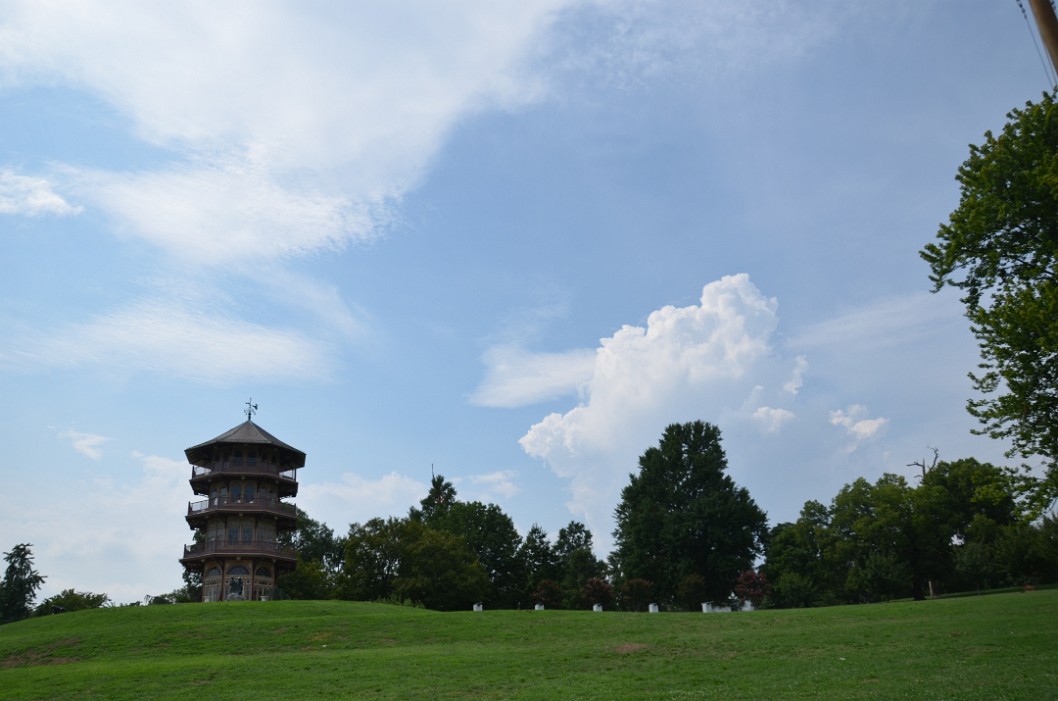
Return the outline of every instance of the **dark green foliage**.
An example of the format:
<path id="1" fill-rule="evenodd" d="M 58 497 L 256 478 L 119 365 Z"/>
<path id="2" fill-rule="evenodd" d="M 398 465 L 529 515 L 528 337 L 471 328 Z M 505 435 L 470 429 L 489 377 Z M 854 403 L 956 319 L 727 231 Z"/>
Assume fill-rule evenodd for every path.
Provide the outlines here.
<path id="1" fill-rule="evenodd" d="M 559 590 L 559 594 L 552 606 L 557 606 L 561 599 L 560 588 L 556 581 L 560 576 L 558 559 L 545 531 L 534 523 L 521 543 L 517 556 L 523 572 L 522 601 L 532 604 L 541 603 L 537 594 L 541 583 L 545 580 L 552 581 Z"/>
<path id="2" fill-rule="evenodd" d="M 606 565 L 594 555 L 592 534 L 583 523 L 572 521 L 565 527 L 560 529 L 554 548 L 557 567 L 561 580 L 564 607 L 572 609 L 582 608 L 597 603 L 585 601 L 583 597 L 584 587 L 590 579 L 602 579 L 606 573 Z"/>
<path id="3" fill-rule="evenodd" d="M 412 507 L 409 512 L 409 518 L 416 521 L 428 523 L 443 515 L 456 501 L 456 491 L 452 483 L 444 479 L 443 475 L 433 475 L 431 481 L 431 487 L 426 497 L 421 500 L 419 509 Z"/>
<path id="4" fill-rule="evenodd" d="M 392 517 L 388 519 L 375 518 L 362 525 L 355 523 L 351 525 L 346 540 L 343 568 L 338 580 L 338 596 L 343 599 L 372 601 L 389 597 L 393 592 L 393 581 L 397 577 L 400 560 L 400 539 L 403 521 Z"/>
<path id="5" fill-rule="evenodd" d="M 489 580 L 489 590 L 484 597 L 483 603 L 490 608 L 516 608 L 522 600 L 524 576 L 523 566 L 518 557 L 521 539 L 511 519 L 495 504 L 486 505 L 480 502 L 457 502 L 449 504 L 446 509 L 432 511 L 428 518 L 425 513 L 423 523 L 434 529 L 462 537 L 483 567 Z"/>
<path id="6" fill-rule="evenodd" d="M 653 602 L 655 586 L 653 582 L 642 578 L 632 578 L 624 581 L 620 591 L 620 602 L 623 609 L 629 611 L 645 611 L 649 603 Z"/>
<path id="7" fill-rule="evenodd" d="M 1010 439 L 1017 453 L 1046 457 L 1053 469 L 1058 456 L 1058 106 L 1052 93 L 1009 113 L 1007 123 L 998 137 L 986 131 L 984 144 L 970 147 L 970 156 L 959 169 L 957 179 L 961 186 L 960 204 L 941 228 L 935 241 L 924 248 L 920 255 L 929 263 L 935 291 L 948 285 L 959 289 L 982 355 L 981 373 L 971 375 L 975 389 L 984 396 L 969 401 L 968 409 L 982 424 L 981 431 L 993 437 Z M 1047 494 L 1053 498 L 1056 481 L 1052 478 Z"/>
<path id="8" fill-rule="evenodd" d="M 710 601 L 706 589 L 706 583 L 705 578 L 697 574 L 691 574 L 683 577 L 678 583 L 676 601 L 679 606 L 685 610 L 692 611 L 697 610 L 701 604 Z"/>
<path id="9" fill-rule="evenodd" d="M 302 509 L 297 509 L 297 528 L 293 531 L 281 534 L 278 539 L 282 546 L 296 549 L 298 557 L 296 570 L 279 575 L 276 582 L 279 597 L 292 599 L 323 599 L 334 598 L 337 575 L 341 568 L 345 550 L 345 540 L 336 536 L 330 527 L 311 518 Z"/>
<path id="10" fill-rule="evenodd" d="M 358 600 L 407 600 L 438 611 L 468 608 L 481 601 L 488 592 L 489 581 L 483 568 L 463 537 L 431 528 L 416 520 L 391 518 L 387 520 L 373 519 L 364 525 L 352 524 L 347 538 L 343 569 L 337 586 L 340 598 Z"/>
<path id="11" fill-rule="evenodd" d="M 772 529 L 764 571 L 774 586 L 767 604 L 782 607 L 879 601 L 907 597 L 919 598 L 951 592 L 1058 581 L 1053 522 L 1049 519 L 1030 524 L 1034 508 L 1031 496 L 1037 493 L 1032 479 L 1021 472 L 968 459 L 937 463 L 923 473 L 920 485 L 913 487 L 902 477 L 886 474 L 873 484 L 861 478 L 843 487 L 827 508 L 815 500 L 806 503 L 797 522 Z"/>
<path id="12" fill-rule="evenodd" d="M 283 599 L 312 600 L 330 599 L 335 597 L 335 589 L 332 579 L 319 560 L 305 560 L 300 551 L 297 555 L 295 570 L 281 574 L 277 580 L 277 598 Z"/>
<path id="13" fill-rule="evenodd" d="M 61 593 L 48 598 L 43 601 L 36 607 L 34 615 L 39 616 L 65 612 L 70 612 L 113 605 L 107 594 L 97 594 L 89 592 L 78 592 L 73 589 L 65 589 Z"/>
<path id="14" fill-rule="evenodd" d="M 766 517 L 744 488 L 738 487 L 726 473 L 726 458 L 720 443 L 720 430 L 713 425 L 697 421 L 692 423 L 671 425 L 665 430 L 658 447 L 649 449 L 640 457 L 638 474 L 632 474 L 615 511 L 617 527 L 614 533 L 617 548 L 613 559 L 623 578 L 646 578 L 654 582 L 659 600 L 670 603 L 676 600 L 679 583 L 684 576 L 696 574 L 704 578 L 706 600 L 727 601 L 740 573 L 752 567 L 756 556 L 762 552 L 766 529 Z"/>
<path id="15" fill-rule="evenodd" d="M 0 583 L 0 624 L 21 620 L 31 615 L 36 593 L 46 578 L 39 574 L 33 566 L 32 544 L 18 544 L 3 557 L 7 564 L 3 579 Z"/>
<path id="16" fill-rule="evenodd" d="M 393 591 L 400 599 L 407 599 L 434 610 L 447 611 L 471 608 L 473 604 L 481 602 L 490 588 L 487 574 L 463 538 L 443 531 L 435 530 L 414 521 L 408 520 L 403 523 L 398 574 L 393 583 Z"/>

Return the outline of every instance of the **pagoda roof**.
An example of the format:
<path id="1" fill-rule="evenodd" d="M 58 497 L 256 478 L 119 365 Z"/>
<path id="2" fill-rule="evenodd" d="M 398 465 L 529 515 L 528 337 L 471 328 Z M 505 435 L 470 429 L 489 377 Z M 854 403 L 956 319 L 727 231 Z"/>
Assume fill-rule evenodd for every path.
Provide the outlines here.
<path id="1" fill-rule="evenodd" d="M 277 438 L 256 424 L 250 419 L 212 439 L 185 449 L 185 454 L 189 462 L 196 464 L 196 459 L 207 456 L 209 447 L 222 444 L 247 444 L 270 445 L 288 453 L 293 467 L 304 467 L 306 454 Z"/>

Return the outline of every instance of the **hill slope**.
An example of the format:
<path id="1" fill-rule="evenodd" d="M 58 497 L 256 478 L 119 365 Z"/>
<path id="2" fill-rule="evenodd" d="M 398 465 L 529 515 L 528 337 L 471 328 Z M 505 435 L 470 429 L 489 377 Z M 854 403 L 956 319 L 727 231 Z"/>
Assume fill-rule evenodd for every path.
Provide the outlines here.
<path id="1" fill-rule="evenodd" d="M 0 695 L 5 699 L 304 699 L 308 698 L 409 699 L 839 699 L 1045 699 L 1058 695 L 1058 590 L 937 601 L 823 609 L 725 614 L 641 614 L 543 611 L 500 611 L 445 613 L 354 602 L 227 603 L 106 609 L 33 619 L 0 627 Z"/>

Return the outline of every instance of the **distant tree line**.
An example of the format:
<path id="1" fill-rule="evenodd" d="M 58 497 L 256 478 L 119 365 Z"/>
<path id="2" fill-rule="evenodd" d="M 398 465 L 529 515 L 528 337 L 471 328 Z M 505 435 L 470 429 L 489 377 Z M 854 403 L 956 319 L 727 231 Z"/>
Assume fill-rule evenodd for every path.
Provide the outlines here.
<path id="1" fill-rule="evenodd" d="M 861 478 L 843 487 L 828 505 L 808 500 L 796 521 L 768 528 L 766 515 L 730 477 L 718 427 L 699 421 L 666 427 L 658 445 L 644 452 L 615 509 L 615 549 L 604 562 L 595 556 L 591 531 L 573 520 L 553 538 L 535 523 L 523 537 L 498 505 L 460 500 L 452 483 L 435 474 L 426 496 L 403 517 L 377 518 L 352 524 L 343 536 L 299 510 L 296 530 L 284 535 L 283 545 L 298 550 L 297 568 L 277 579 L 278 598 L 380 601 L 443 610 L 469 609 L 474 603 L 497 609 L 614 607 L 637 612 L 653 602 L 669 610 L 697 610 L 703 602 L 738 606 L 747 601 L 758 607 L 797 607 L 870 602 L 1058 582 L 1058 519 L 1044 513 L 1050 504 L 1049 486 L 1025 472 L 967 459 L 916 464 L 922 471 L 913 484 L 900 475 L 886 474 L 873 483 Z M 34 606 L 35 595 L 45 578 L 34 570 L 31 545 L 21 543 L 4 556 L 7 566 L 0 588 L 0 621 L 112 605 L 108 596 L 68 589 Z M 144 597 L 146 605 L 200 601 L 201 581 L 194 573 L 185 573 L 184 586 L 168 594 Z"/>
<path id="2" fill-rule="evenodd" d="M 442 610 L 465 609 L 477 602 L 491 608 L 590 608 L 593 604 L 644 611 L 651 602 L 672 610 L 698 610 L 702 602 L 763 607 L 794 607 L 878 601 L 1058 582 L 1058 521 L 1044 515 L 1050 494 L 1045 483 L 1024 472 L 967 459 L 922 465 L 914 486 L 901 476 L 886 473 L 873 484 L 861 478 L 842 488 L 827 507 L 817 501 L 806 502 L 797 521 L 769 528 L 766 515 L 730 477 L 718 427 L 699 421 L 668 426 L 658 444 L 642 454 L 615 510 L 615 548 L 605 562 L 595 557 L 591 532 L 581 523 L 572 520 L 553 540 L 536 524 L 522 538 L 507 515 L 497 505 L 460 501 L 453 485 L 440 475 L 434 476 L 428 494 L 402 518 L 375 519 L 351 525 L 344 538 L 303 514 L 287 545 L 299 549 L 299 569 L 280 578 L 282 594 L 290 598 L 336 598 L 404 603 Z"/>
<path id="3" fill-rule="evenodd" d="M 843 487 L 827 507 L 818 501 L 806 501 L 796 522 L 780 524 L 771 529 L 763 573 L 770 585 L 768 601 L 774 606 L 791 607 L 883 601 L 898 598 L 923 598 L 948 593 L 1057 582 L 1058 578 L 1058 523 L 1052 515 L 1040 517 L 1039 482 L 1023 472 L 966 459 L 925 466 L 916 486 L 899 475 L 885 474 L 873 484 L 861 478 Z"/>

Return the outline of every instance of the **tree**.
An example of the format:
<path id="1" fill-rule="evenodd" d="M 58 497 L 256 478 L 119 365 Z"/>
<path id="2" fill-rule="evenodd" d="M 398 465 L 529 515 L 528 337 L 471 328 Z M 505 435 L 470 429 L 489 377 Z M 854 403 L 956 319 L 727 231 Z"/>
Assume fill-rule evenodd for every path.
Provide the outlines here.
<path id="1" fill-rule="evenodd" d="M 342 569 L 338 579 L 338 597 L 347 600 L 372 600 L 385 599 L 393 594 L 393 581 L 397 578 L 400 561 L 400 540 L 402 520 L 392 517 L 388 519 L 374 518 L 362 525 L 353 523 L 345 540 L 345 549 Z"/>
<path id="2" fill-rule="evenodd" d="M 419 509 L 412 507 L 409 512 L 409 517 L 413 520 L 423 522 L 428 524 L 436 518 L 444 514 L 456 501 L 456 491 L 452 483 L 444 479 L 443 475 L 438 474 L 432 476 L 430 489 L 426 497 L 421 500 Z"/>
<path id="3" fill-rule="evenodd" d="M 644 578 L 654 582 L 659 600 L 669 602 L 675 600 L 680 579 L 695 573 L 705 579 L 705 593 L 712 601 L 728 600 L 741 572 L 753 567 L 756 556 L 762 552 L 767 530 L 766 515 L 754 502 L 745 488 L 739 488 L 726 473 L 727 463 L 720 441 L 720 430 L 712 424 L 697 422 L 670 425 L 665 431 L 658 446 L 650 448 L 640 457 L 638 474 L 632 474 L 615 511 L 617 526 L 615 531 L 616 549 L 613 559 L 622 578 Z"/>
<path id="4" fill-rule="evenodd" d="M 297 553 L 296 570 L 284 573 L 277 578 L 277 595 L 291 599 L 329 599 L 335 596 L 336 581 L 341 568 L 345 550 L 344 538 L 336 537 L 332 529 L 325 524 L 313 519 L 299 507 L 296 511 L 297 518 L 296 529 L 281 533 L 276 540 L 282 547 L 294 549 Z"/>
<path id="5" fill-rule="evenodd" d="M 984 396 L 968 401 L 968 409 L 981 423 L 980 433 L 1012 441 L 1012 453 L 1041 456 L 1049 462 L 1051 478 L 1049 495 L 1054 494 L 1058 456 L 1058 105 L 1053 94 L 1045 94 L 1040 102 L 1011 111 L 1001 135 L 986 132 L 983 145 L 970 145 L 970 157 L 961 165 L 956 178 L 961 186 L 960 204 L 936 235 L 938 240 L 925 246 L 920 255 L 930 264 L 934 292 L 948 286 L 959 289 L 981 353 L 980 374 L 970 373 L 974 388 Z"/>
<path id="6" fill-rule="evenodd" d="M 760 609 L 763 602 L 770 593 L 770 586 L 764 574 L 753 570 L 747 570 L 741 574 L 735 588 L 735 594 L 740 602 L 750 602 L 754 609 Z"/>
<path id="7" fill-rule="evenodd" d="M 630 611 L 641 611 L 646 610 L 648 604 L 652 602 L 654 593 L 655 586 L 653 582 L 642 578 L 632 578 L 624 581 L 621 587 L 621 603 L 623 608 Z"/>
<path id="8" fill-rule="evenodd" d="M 542 580 L 555 581 L 560 577 L 556 555 L 545 531 L 538 525 L 534 523 L 526 535 L 517 553 L 517 557 L 522 569 L 523 577 L 522 592 L 524 601 L 532 603 L 542 603 L 536 595 Z M 558 601 L 562 600 L 559 594 Z"/>
<path id="9" fill-rule="evenodd" d="M 463 538 L 443 531 L 435 530 L 409 519 L 403 522 L 400 543 L 400 564 L 397 577 L 393 583 L 394 592 L 399 598 L 409 600 L 435 610 L 447 611 L 470 608 L 475 603 L 481 602 L 489 587 L 487 574 Z"/>
<path id="10" fill-rule="evenodd" d="M 32 544 L 17 544 L 3 557 L 8 564 L 3 579 L 0 583 L 0 624 L 17 621 L 29 617 L 32 611 L 36 592 L 46 579 L 33 568 Z"/>
<path id="11" fill-rule="evenodd" d="M 612 585 L 604 579 L 596 577 L 591 577 L 584 583 L 580 599 L 584 606 L 593 606 L 597 604 L 605 608 L 611 607 L 615 598 Z"/>
<path id="12" fill-rule="evenodd" d="M 450 610 L 465 608 L 482 601 L 489 588 L 488 576 L 463 537 L 432 528 L 412 518 L 383 520 L 376 517 L 363 526 L 352 524 L 347 538 L 343 568 L 338 581 L 338 596 L 343 599 L 376 600 L 394 599 L 411 602 L 436 610 Z"/>
<path id="13" fill-rule="evenodd" d="M 106 607 L 112 605 L 108 595 L 104 593 L 99 594 L 88 592 L 78 592 L 71 588 L 64 590 L 60 593 L 44 600 L 35 608 L 34 616 L 49 615 L 55 613 L 68 612 Z"/>
<path id="14" fill-rule="evenodd" d="M 560 529 L 554 548 L 557 567 L 563 592 L 564 607 L 573 609 L 583 607 L 585 603 L 582 597 L 585 583 L 590 579 L 602 579 L 606 569 L 605 564 L 594 556 L 592 535 L 585 525 L 577 521 L 572 521 L 565 527 Z"/>
<path id="15" fill-rule="evenodd" d="M 483 599 L 484 604 L 493 608 L 516 608 L 521 598 L 524 576 L 517 552 L 523 542 L 512 521 L 497 505 L 475 502 L 451 502 L 445 510 L 436 512 L 424 522 L 432 528 L 462 537 L 485 569 L 490 583 L 490 590 Z"/>

